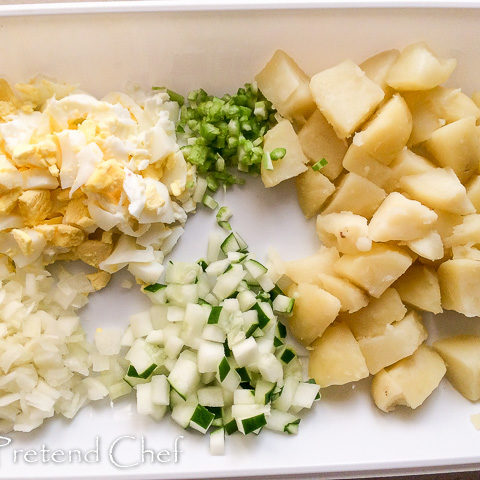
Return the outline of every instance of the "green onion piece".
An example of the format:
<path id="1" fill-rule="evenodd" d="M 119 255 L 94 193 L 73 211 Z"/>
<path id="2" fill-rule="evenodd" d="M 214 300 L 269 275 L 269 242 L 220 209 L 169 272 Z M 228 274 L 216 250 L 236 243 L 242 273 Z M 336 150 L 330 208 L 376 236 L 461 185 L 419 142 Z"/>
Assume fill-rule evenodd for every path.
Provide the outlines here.
<path id="1" fill-rule="evenodd" d="M 327 160 L 324 158 L 323 158 L 311 166 L 314 171 L 318 171 L 320 170 L 328 164 Z"/>
<path id="2" fill-rule="evenodd" d="M 282 159 L 285 157 L 286 153 L 286 149 L 284 148 L 275 148 L 271 153 L 270 151 L 270 156 L 271 160 L 275 161 L 276 160 Z"/>
<path id="3" fill-rule="evenodd" d="M 215 210 L 218 206 L 218 204 L 209 194 L 205 194 L 202 200 L 202 203 L 209 208 L 213 210 Z"/>
<path id="4" fill-rule="evenodd" d="M 262 160 L 262 167 L 266 170 L 273 170 L 273 164 L 270 155 L 267 153 L 265 151 Z"/>
<path id="5" fill-rule="evenodd" d="M 148 285 L 144 287 L 144 291 L 148 291 L 149 292 L 154 293 L 160 290 L 161 289 L 166 288 L 166 285 L 156 283 L 154 284 Z"/>
<path id="6" fill-rule="evenodd" d="M 166 90 L 166 91 L 169 96 L 171 101 L 177 102 L 180 105 L 178 106 L 183 106 L 185 101 L 184 97 L 181 95 L 169 89 Z"/>

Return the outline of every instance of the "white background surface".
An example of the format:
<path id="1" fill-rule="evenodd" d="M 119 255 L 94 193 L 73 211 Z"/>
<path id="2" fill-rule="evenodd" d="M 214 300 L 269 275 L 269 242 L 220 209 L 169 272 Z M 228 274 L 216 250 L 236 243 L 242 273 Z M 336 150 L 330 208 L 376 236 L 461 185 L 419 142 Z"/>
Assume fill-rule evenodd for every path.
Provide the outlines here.
<path id="1" fill-rule="evenodd" d="M 39 72 L 75 83 L 99 96 L 113 89 L 124 89 L 126 80 L 137 81 L 144 85 L 167 85 L 181 92 L 200 86 L 216 93 L 232 90 L 251 79 L 277 47 L 286 49 L 310 75 L 348 57 L 358 62 L 379 50 L 403 46 L 414 41 L 425 40 L 442 55 L 458 57 L 459 66 L 452 82 L 470 92 L 479 87 L 478 29 L 480 10 L 330 10 L 213 13 L 161 13 L 9 18 L 0 18 L 1 74 L 14 81 L 24 80 Z M 445 382 L 418 411 L 400 410 L 387 416 L 375 409 L 368 395 L 369 379 L 357 385 L 326 389 L 318 406 L 301 424 L 299 436 L 289 437 L 266 432 L 259 437 L 245 439 L 236 435 L 227 439 L 226 457 L 209 457 L 207 437 L 183 432 L 167 419 L 159 424 L 136 415 L 132 400 L 124 399 L 113 409 L 105 403 L 85 408 L 71 423 L 57 418 L 30 435 L 14 435 L 12 446 L 0 450 L 0 478 L 80 478 L 87 475 L 97 478 L 177 478 L 327 472 L 412 468 L 480 463 L 480 435 L 470 423 L 469 415 L 480 411 L 480 407 L 466 401 Z M 305 222 L 296 203 L 293 185 L 288 183 L 266 191 L 257 179 L 231 191 L 220 203 L 230 205 L 234 212 L 233 225 L 261 258 L 269 245 L 276 246 L 286 258 L 297 258 L 311 253 L 317 246 L 313 223 Z M 108 446 L 120 435 L 140 436 L 144 434 L 148 448 L 171 449 L 174 437 L 184 434 L 179 464 L 145 464 L 133 469 L 116 469 L 108 460 Z M 128 315 L 145 305 L 138 293 L 120 288 L 121 275 L 104 291 L 96 294 L 81 316 L 90 333 L 98 326 L 126 324 Z M 65 465 L 12 463 L 12 447 L 39 449 L 44 442 L 51 449 L 92 448 L 96 435 L 101 436 L 101 463 Z M 174 253 L 174 258 L 192 260 L 204 255 L 207 235 L 214 222 L 213 216 L 204 211 L 191 218 L 185 234 Z M 477 319 L 464 319 L 459 316 L 443 316 L 436 319 L 426 318 L 431 334 L 454 332 L 480 332 Z M 131 447 L 121 450 L 124 462 L 137 460 L 139 444 L 132 441 Z"/>

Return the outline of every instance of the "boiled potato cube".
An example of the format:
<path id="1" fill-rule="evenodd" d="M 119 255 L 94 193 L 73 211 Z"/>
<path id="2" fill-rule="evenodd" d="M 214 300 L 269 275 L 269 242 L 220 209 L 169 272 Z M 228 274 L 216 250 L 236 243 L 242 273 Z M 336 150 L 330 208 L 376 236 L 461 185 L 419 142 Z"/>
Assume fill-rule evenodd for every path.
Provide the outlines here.
<path id="1" fill-rule="evenodd" d="M 390 68 L 398 58 L 400 54 L 399 50 L 393 49 L 391 50 L 383 51 L 369 58 L 360 64 L 359 66 L 366 74 L 370 79 L 376 83 L 388 94 L 391 92 L 391 88 L 386 84 L 386 77 Z"/>
<path id="2" fill-rule="evenodd" d="M 480 398 L 480 337 L 471 335 L 459 335 L 453 337 L 442 339 L 434 343 L 433 346 L 446 363 L 447 371 L 447 378 L 451 383 L 463 396 L 472 401 L 478 401 Z"/>
<path id="3" fill-rule="evenodd" d="M 341 323 L 335 323 L 326 330 L 323 336 L 314 342 L 313 349 L 310 353 L 309 362 L 309 376 L 315 379 L 316 383 L 322 388 L 334 385 L 341 385 L 368 377 L 369 373 L 365 361 L 358 344 L 348 327 Z"/>
<path id="4" fill-rule="evenodd" d="M 359 338 L 359 345 L 368 367 L 371 374 L 375 374 L 384 368 L 414 353 L 427 337 L 427 332 L 424 327 L 419 314 L 412 311 L 405 316 L 402 320 L 386 326 L 384 332 L 379 336 Z"/>
<path id="5" fill-rule="evenodd" d="M 370 219 L 386 196 L 385 191 L 370 181 L 352 172 L 345 175 L 340 182 L 336 191 L 327 207 L 324 209 L 323 213 L 328 213 L 348 211 L 364 217 Z"/>
<path id="6" fill-rule="evenodd" d="M 396 94 L 382 106 L 378 110 L 363 129 L 354 136 L 353 143 L 363 148 L 372 156 L 383 164 L 388 165 L 393 161 L 396 156 L 406 145 L 412 130 L 412 116 L 405 101 L 400 95 Z"/>
<path id="7" fill-rule="evenodd" d="M 273 170 L 266 170 L 262 164 L 261 176 L 265 187 L 272 187 L 289 178 L 294 177 L 307 170 L 307 166 L 308 160 L 302 150 L 297 136 L 291 124 L 288 120 L 281 120 L 278 124 L 267 132 L 264 138 L 264 152 L 269 153 L 278 148 L 282 148 L 286 149 L 286 153 L 283 158 L 273 161 Z"/>
<path id="8" fill-rule="evenodd" d="M 468 96 L 462 93 L 460 89 L 451 89 L 443 87 L 437 87 L 431 90 L 418 92 L 405 92 L 404 97 L 412 114 L 413 122 L 413 127 L 411 136 L 409 142 L 410 145 L 415 145 L 430 138 L 433 131 L 445 125 L 467 117 L 473 117 L 476 119 L 480 117 L 480 110 Z"/>
<path id="9" fill-rule="evenodd" d="M 317 108 L 299 132 L 298 137 L 304 153 L 310 159 L 313 164 L 324 158 L 329 162 L 322 169 L 321 173 L 332 180 L 338 177 L 342 171 L 342 160 L 345 154 L 347 147 L 345 140 L 339 139 L 332 127 Z"/>
<path id="10" fill-rule="evenodd" d="M 393 288 L 389 288 L 378 298 L 372 298 L 366 307 L 354 313 L 347 315 L 342 313 L 338 319 L 347 324 L 357 339 L 364 337 L 371 337 L 380 335 L 384 332 L 387 325 L 401 320 L 405 317 L 407 310 L 402 302 L 398 292 Z"/>
<path id="11" fill-rule="evenodd" d="M 336 248 L 329 248 L 322 246 L 316 254 L 296 260 L 285 262 L 284 267 L 284 272 L 294 283 L 315 283 L 318 272 L 329 273 L 334 273 L 334 265 L 339 258 L 339 254 Z"/>
<path id="12" fill-rule="evenodd" d="M 456 59 L 440 59 L 435 56 L 425 43 L 421 42 L 406 47 L 401 53 L 399 57 L 387 73 L 386 81 L 388 85 L 397 90 L 428 90 L 437 86 L 446 81 L 456 67 Z"/>
<path id="13" fill-rule="evenodd" d="M 480 213 L 480 175 L 475 175 L 466 186 L 467 194 L 468 197 L 474 206 L 476 211 Z"/>
<path id="14" fill-rule="evenodd" d="M 380 297 L 387 288 L 393 284 L 395 280 L 401 276 L 408 268 L 412 263 L 412 258 L 408 253 L 401 249 L 388 245 L 374 244 L 369 252 L 362 253 L 355 255 L 343 255 L 335 264 L 335 270 L 337 274 L 348 279 L 358 286 L 367 290 L 369 294 L 376 298 Z"/>
<path id="15" fill-rule="evenodd" d="M 402 177 L 409 175 L 413 175 L 427 172 L 429 170 L 435 168 L 434 164 L 423 157 L 406 148 L 404 148 L 396 157 L 390 165 L 390 176 L 389 180 L 385 186 L 385 190 L 389 192 L 393 191 L 399 188 L 399 182 Z"/>
<path id="16" fill-rule="evenodd" d="M 453 246 L 452 251 L 453 259 L 468 259 L 473 260 L 480 261 L 480 251 L 477 247 L 471 246 Z"/>
<path id="17" fill-rule="evenodd" d="M 480 262 L 475 260 L 465 259 L 449 260 L 441 264 L 438 270 L 438 274 L 442 298 L 442 305 L 444 309 L 456 311 L 463 314 L 468 317 L 480 316 Z"/>
<path id="18" fill-rule="evenodd" d="M 368 236 L 368 228 L 366 218 L 354 214 L 350 212 L 342 212 L 340 213 L 332 213 L 318 216 L 316 224 L 317 233 L 321 242 L 327 246 L 334 246 L 339 251 L 343 253 L 351 253 L 353 254 L 370 250 L 372 243 Z"/>
<path id="19" fill-rule="evenodd" d="M 294 120 L 300 123 L 304 123 L 305 119 L 312 113 L 315 108 L 315 104 L 311 95 L 309 87 L 309 78 L 300 68 L 291 57 L 281 50 L 277 50 L 262 71 L 255 77 L 258 87 L 267 99 L 271 101 L 274 106 L 281 115 L 289 119 Z"/>
<path id="20" fill-rule="evenodd" d="M 384 98 L 384 92 L 377 84 L 370 80 L 358 66 L 349 59 L 337 65 L 313 76 L 310 82 L 311 91 L 318 108 L 335 130 L 339 138 L 347 138 L 367 119 Z"/>
<path id="21" fill-rule="evenodd" d="M 382 242 L 386 242 L 392 240 L 400 240 L 407 241 L 422 238 L 430 232 L 438 217 L 436 213 L 419 202 L 415 200 L 410 200 L 403 195 L 397 192 L 392 192 L 385 199 L 371 219 L 369 226 L 369 236 L 373 241 Z"/>
<path id="22" fill-rule="evenodd" d="M 421 405 L 438 386 L 445 374 L 446 368 L 443 360 L 433 349 L 422 344 L 415 353 L 393 365 L 382 370 L 375 375 L 372 381 L 371 391 L 375 403 L 380 410 L 387 412 L 394 410 L 397 405 L 403 405 L 415 409 Z"/>
<path id="23" fill-rule="evenodd" d="M 453 231 L 451 235 L 445 239 L 445 246 L 450 247 L 464 245 L 468 244 L 472 245 L 480 243 L 480 214 L 473 214 L 462 217 L 462 223 L 453 227 Z"/>
<path id="24" fill-rule="evenodd" d="M 303 344 L 307 346 L 311 344 L 314 340 L 322 335 L 326 329 L 337 317 L 341 306 L 340 301 L 335 297 L 326 291 L 315 285 L 305 284 L 301 283 L 289 289 L 289 295 L 295 299 L 295 302 L 292 315 L 289 319 L 289 325 L 291 333 Z"/>
<path id="25" fill-rule="evenodd" d="M 437 273 L 432 268 L 419 264 L 415 264 L 410 267 L 404 275 L 395 282 L 394 287 L 399 294 L 403 302 L 419 309 L 437 314 L 442 312 L 440 287 Z"/>
<path id="26" fill-rule="evenodd" d="M 425 144 L 426 148 L 433 156 L 440 166 L 452 168 L 462 183 L 465 183 L 473 174 L 477 173 L 480 163 L 480 138 L 476 130 L 475 119 L 472 117 L 468 117 L 449 124 L 434 131 L 431 137 Z"/>
<path id="27" fill-rule="evenodd" d="M 364 177 L 378 186 L 382 188 L 391 180 L 391 169 L 371 156 L 366 150 L 352 143 L 348 149 L 343 160 L 343 167 L 348 171 Z"/>
<path id="28" fill-rule="evenodd" d="M 340 300 L 341 305 L 340 312 L 347 312 L 351 313 L 360 310 L 368 304 L 368 297 L 363 291 L 347 280 L 335 276 L 322 273 L 318 273 L 316 284 Z"/>
<path id="29" fill-rule="evenodd" d="M 429 234 L 422 238 L 406 242 L 406 244 L 411 251 L 423 258 L 432 261 L 438 260 L 444 258 L 444 249 L 443 242 L 441 237 L 437 231 L 431 231 Z"/>
<path id="30" fill-rule="evenodd" d="M 464 215 L 474 212 L 474 208 L 467 196 L 465 187 L 459 181 L 453 170 L 449 169 L 436 168 L 424 173 L 404 177 L 400 179 L 400 185 L 401 189 L 414 199 L 431 208 L 444 210 L 448 212 Z"/>
<path id="31" fill-rule="evenodd" d="M 435 227 L 443 241 L 445 246 L 447 239 L 453 234 L 454 228 L 457 225 L 462 224 L 463 218 L 461 215 L 455 214 L 438 209 L 436 211 L 438 218 Z"/>
<path id="32" fill-rule="evenodd" d="M 319 212 L 322 206 L 325 202 L 335 191 L 335 185 L 325 176 L 321 173 L 310 168 L 309 169 L 295 178 L 296 184 L 298 202 L 306 218 L 310 218 Z"/>

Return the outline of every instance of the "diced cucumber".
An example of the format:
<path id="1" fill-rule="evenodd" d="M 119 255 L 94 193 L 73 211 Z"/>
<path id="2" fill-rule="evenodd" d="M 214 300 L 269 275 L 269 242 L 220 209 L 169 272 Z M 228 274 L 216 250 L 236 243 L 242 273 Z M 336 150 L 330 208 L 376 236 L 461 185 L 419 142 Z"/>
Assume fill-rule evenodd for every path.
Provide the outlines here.
<path id="1" fill-rule="evenodd" d="M 245 273 L 241 265 L 235 263 L 230 270 L 226 272 L 219 276 L 215 285 L 212 292 L 219 300 L 224 299 L 230 296 L 236 289 L 236 288 L 245 275 Z"/>
<path id="2" fill-rule="evenodd" d="M 179 404 L 173 407 L 171 414 L 172 419 L 178 424 L 185 429 L 190 426 L 190 422 L 197 405 L 193 404 L 183 403 L 184 404 Z"/>
<path id="3" fill-rule="evenodd" d="M 222 243 L 220 247 L 224 254 L 228 254 L 230 252 L 237 252 L 241 250 L 242 250 L 238 241 L 234 233 L 230 233 L 227 237 Z"/>
<path id="4" fill-rule="evenodd" d="M 151 379 L 151 390 L 152 400 L 153 404 L 158 405 L 164 405 L 168 406 L 170 403 L 170 386 L 167 379 L 166 375 L 154 375 Z"/>
<path id="5" fill-rule="evenodd" d="M 236 389 L 234 392 L 234 404 L 255 404 L 255 395 L 253 390 L 243 389 Z"/>
<path id="6" fill-rule="evenodd" d="M 230 262 L 229 259 L 225 259 L 221 260 L 218 260 L 209 264 L 205 271 L 208 275 L 212 276 L 217 277 L 226 271 L 229 266 L 230 266 Z"/>
<path id="7" fill-rule="evenodd" d="M 246 366 L 255 362 L 257 358 L 258 354 L 258 347 L 256 342 L 253 337 L 249 337 L 233 346 L 232 351 L 234 357 L 239 367 Z"/>
<path id="8" fill-rule="evenodd" d="M 276 383 L 268 382 L 264 380 L 258 380 L 255 387 L 255 403 L 264 405 L 268 404 L 271 400 L 271 398 L 276 386 Z"/>
<path id="9" fill-rule="evenodd" d="M 198 371 L 201 373 L 212 372 L 216 372 L 221 362 L 224 357 L 224 351 L 223 344 L 216 342 L 211 342 L 206 340 L 202 340 L 199 345 L 197 357 L 198 367 Z"/>
<path id="10" fill-rule="evenodd" d="M 269 276 L 268 273 L 266 273 L 256 279 L 262 289 L 266 292 L 268 292 L 274 289 L 275 285 Z"/>
<path id="11" fill-rule="evenodd" d="M 175 305 L 179 306 L 184 307 L 189 303 L 197 303 L 199 297 L 198 292 L 198 286 L 195 284 L 189 284 L 185 285 L 177 284 L 169 284 L 166 289 L 166 297 L 169 303 Z"/>
<path id="12" fill-rule="evenodd" d="M 273 301 L 273 310 L 276 311 L 280 313 L 291 313 L 293 309 L 295 301 L 295 299 L 293 298 L 288 297 L 284 295 L 277 295 Z"/>
<path id="13" fill-rule="evenodd" d="M 256 297 L 255 293 L 250 290 L 244 290 L 238 294 L 237 299 L 239 303 L 241 311 L 245 312 L 251 309 L 256 303 Z"/>
<path id="14" fill-rule="evenodd" d="M 315 384 L 304 382 L 299 383 L 295 392 L 292 402 L 292 407 L 297 408 L 311 408 L 319 393 L 320 387 Z"/>
<path id="15" fill-rule="evenodd" d="M 219 318 L 223 308 L 223 306 L 212 306 L 208 319 L 207 323 L 210 324 L 218 324 Z"/>
<path id="16" fill-rule="evenodd" d="M 184 322 L 183 321 L 185 317 L 185 310 L 184 308 L 179 306 L 172 305 L 167 307 L 167 320 L 172 323 L 180 322 Z"/>
<path id="17" fill-rule="evenodd" d="M 299 418 L 287 412 L 282 411 L 274 409 L 271 409 L 270 414 L 266 418 L 266 428 L 274 431 L 290 433 L 291 426 L 297 422 L 299 422 Z"/>
<path id="18" fill-rule="evenodd" d="M 297 379 L 293 377 L 287 377 L 283 386 L 282 391 L 278 398 L 273 402 L 273 408 L 286 412 L 289 410 L 292 405 L 295 394 L 298 387 L 299 383 Z"/>
<path id="19" fill-rule="evenodd" d="M 220 247 L 224 240 L 224 234 L 218 231 L 213 231 L 209 236 L 207 252 L 207 258 L 208 264 L 218 260 L 221 251 Z"/>
<path id="20" fill-rule="evenodd" d="M 145 311 L 130 316 L 129 319 L 130 324 L 132 333 L 135 338 L 145 337 L 153 328 L 149 311 Z"/>
<path id="21" fill-rule="evenodd" d="M 204 434 L 205 434 L 211 425 L 215 417 L 215 415 L 211 412 L 201 405 L 197 405 L 194 411 L 190 420 L 190 426 L 194 429 Z"/>
<path id="22" fill-rule="evenodd" d="M 282 382 L 283 376 L 283 369 L 281 363 L 272 353 L 268 353 L 259 356 L 257 363 L 257 367 L 264 380 L 274 383 Z"/>
<path id="23" fill-rule="evenodd" d="M 137 412 L 142 415 L 149 415 L 153 413 L 152 390 L 151 383 L 138 384 L 136 388 L 137 408 Z"/>
<path id="24" fill-rule="evenodd" d="M 250 259 L 246 261 L 245 260 L 244 265 L 246 269 L 252 277 L 256 280 L 268 272 L 268 269 L 263 265 L 257 261 L 252 259 Z"/>
<path id="25" fill-rule="evenodd" d="M 224 400 L 222 391 L 221 387 L 212 386 L 214 387 L 209 387 L 201 388 L 197 391 L 197 395 L 199 404 L 208 407 L 224 407 Z"/>
<path id="26" fill-rule="evenodd" d="M 211 325 L 207 324 L 204 328 L 202 334 L 203 339 L 221 343 L 225 342 L 226 334 L 224 330 L 217 325 Z"/>
<path id="27" fill-rule="evenodd" d="M 107 387 L 111 401 L 115 400 L 120 397 L 128 394 L 132 391 L 132 387 L 125 381 L 123 380 L 121 381 L 113 384 Z"/>
<path id="28" fill-rule="evenodd" d="M 121 342 L 121 346 L 124 347 L 130 347 L 132 346 L 135 339 L 130 325 L 125 331 L 122 337 Z"/>
<path id="29" fill-rule="evenodd" d="M 165 279 L 168 284 L 194 284 L 200 273 L 201 269 L 199 263 L 176 262 L 174 263 L 170 263 L 166 266 L 165 275 Z"/>
<path id="30" fill-rule="evenodd" d="M 158 329 L 160 330 L 153 330 L 149 332 L 145 339 L 148 343 L 156 345 L 163 345 L 164 343 L 164 334 L 163 330 Z"/>
<path id="31" fill-rule="evenodd" d="M 296 358 L 296 354 L 294 350 L 290 347 L 284 347 L 279 356 L 280 359 L 283 363 L 288 364 L 295 358 Z"/>
<path id="32" fill-rule="evenodd" d="M 257 303 L 252 307 L 258 313 L 258 318 L 259 328 L 264 329 L 270 321 L 274 319 L 273 312 L 269 304 L 265 302 Z"/>
<path id="33" fill-rule="evenodd" d="M 175 364 L 173 368 L 168 376 L 168 380 L 172 388 L 176 390 L 184 399 L 191 393 L 192 393 L 199 383 L 200 379 L 196 363 L 189 359 L 180 357 Z"/>
<path id="34" fill-rule="evenodd" d="M 207 182 L 205 178 L 198 176 L 197 175 L 195 190 L 194 189 L 194 194 L 192 196 L 193 201 L 197 203 L 201 202 L 204 196 L 207 189 Z"/>
<path id="35" fill-rule="evenodd" d="M 218 366 L 219 382 L 223 382 L 231 370 L 231 366 L 226 357 L 224 357 L 221 361 Z"/>
<path id="36" fill-rule="evenodd" d="M 210 435 L 210 453 L 215 456 L 224 455 L 225 451 L 225 433 L 224 428 L 220 428 L 213 431 Z"/>

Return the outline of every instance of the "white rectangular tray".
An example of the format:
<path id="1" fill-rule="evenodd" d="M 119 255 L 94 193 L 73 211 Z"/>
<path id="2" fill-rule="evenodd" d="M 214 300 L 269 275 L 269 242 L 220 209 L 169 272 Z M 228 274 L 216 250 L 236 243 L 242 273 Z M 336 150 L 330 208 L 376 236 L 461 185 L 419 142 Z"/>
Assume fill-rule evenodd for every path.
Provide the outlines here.
<path id="1" fill-rule="evenodd" d="M 450 84 L 462 86 L 468 93 L 480 87 L 480 60 L 478 54 L 480 10 L 432 8 L 404 9 L 387 8 L 297 9 L 285 9 L 213 11 L 214 4 L 190 4 L 209 11 L 188 11 L 187 2 L 180 5 L 182 12 L 152 10 L 173 9 L 173 2 L 139 2 L 138 9 L 150 11 L 132 14 L 133 2 L 128 2 L 129 12 L 100 13 L 127 8 L 106 2 L 100 5 L 0 6 L 0 73 L 15 82 L 42 73 L 76 84 L 97 95 L 125 87 L 128 80 L 145 86 L 166 85 L 181 92 L 200 86 L 216 94 L 231 91 L 252 78 L 277 47 L 287 50 L 310 75 L 348 57 L 357 62 L 376 52 L 424 39 L 442 55 L 456 57 L 460 63 Z M 0 479 L 36 478 L 208 478 L 234 476 L 319 473 L 356 478 L 373 472 L 434 471 L 479 467 L 480 461 L 480 435 L 470 423 L 469 416 L 480 409 L 457 394 L 445 381 L 419 411 L 400 410 L 387 416 L 376 409 L 368 396 L 369 380 L 355 386 L 328 389 L 314 411 L 302 423 L 298 436 L 289 437 L 268 432 L 258 437 L 243 438 L 236 435 L 227 439 L 226 457 L 210 457 L 207 438 L 180 430 L 168 418 L 160 423 L 136 415 L 133 399 L 123 400 L 112 409 L 107 402 L 86 408 L 71 422 L 55 418 L 30 435 L 12 435 L 13 443 L 0 449 Z M 293 185 L 290 181 L 266 191 L 257 179 L 250 180 L 245 187 L 232 189 L 220 203 L 230 205 L 234 211 L 233 226 L 246 238 L 252 250 L 262 256 L 272 244 L 288 259 L 307 255 L 317 247 L 313 222 L 305 222 L 297 205 Z M 95 295 L 81 316 L 90 333 L 98 326 L 126 324 L 127 316 L 146 304 L 137 291 L 120 288 L 121 273 L 106 290 Z M 43 462 L 25 463 L 20 452 L 14 463 L 13 448 L 38 451 L 44 443 L 48 449 L 92 449 L 97 435 L 100 439 L 99 458 L 91 463 Z M 186 232 L 172 257 L 192 260 L 204 255 L 207 235 L 214 223 L 213 215 L 202 211 L 189 220 Z M 137 463 L 142 434 L 148 448 L 172 450 L 175 437 L 182 435 L 180 461 L 151 464 L 147 461 L 133 468 L 118 468 L 112 463 Z M 427 320 L 431 333 L 480 332 L 479 320 L 446 315 Z M 108 448 L 123 434 L 137 439 L 123 438 L 111 460 Z M 22 11 L 32 16 L 11 16 Z M 32 15 L 51 12 L 58 15 Z M 327 2 L 331 6 L 346 2 Z"/>

